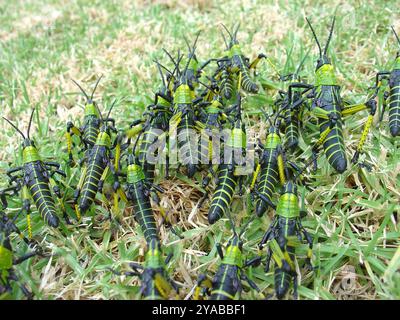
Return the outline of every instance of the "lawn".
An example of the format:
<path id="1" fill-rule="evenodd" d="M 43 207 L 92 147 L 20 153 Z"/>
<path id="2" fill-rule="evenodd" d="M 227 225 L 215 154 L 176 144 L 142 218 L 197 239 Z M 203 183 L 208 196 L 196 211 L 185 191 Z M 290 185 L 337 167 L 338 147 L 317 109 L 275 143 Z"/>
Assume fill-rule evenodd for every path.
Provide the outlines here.
<path id="1" fill-rule="evenodd" d="M 90 1 L 30 0 L 26 1 L 1 1 L 0 6 L 0 91 L 1 115 L 17 123 L 25 132 L 32 108 L 37 107 L 32 134 L 43 158 L 61 162 L 69 177 L 62 182 L 67 203 L 79 178 L 79 170 L 68 168 L 65 138 L 66 123 L 70 120 L 78 124 L 83 116 L 83 98 L 71 80 L 75 79 L 90 91 L 99 76 L 104 74 L 95 96 L 102 110 L 106 110 L 115 98 L 119 101 L 112 114 L 119 128 L 125 128 L 142 113 L 160 84 L 154 59 L 170 63 L 161 48 L 174 52 L 186 49 L 183 34 L 192 40 L 200 30 L 197 55 L 201 61 L 222 56 L 224 50 L 220 24 L 232 25 L 238 21 L 242 22 L 238 37 L 246 56 L 253 58 L 260 52 L 265 53 L 280 72 L 293 71 L 306 53 L 310 51 L 300 72 L 302 78 L 312 83 L 317 55 L 317 48 L 305 20 L 306 16 L 310 18 L 321 41 L 325 43 L 332 17 L 336 15 L 336 25 L 329 52 L 341 83 L 343 97 L 352 104 L 365 101 L 376 72 L 390 69 L 399 48 L 390 29 L 391 24 L 400 33 L 400 18 L 397 1 L 379 1 L 367 4 L 363 1 L 167 1 Z M 343 175 L 334 174 L 323 155 L 318 160 L 319 171 L 305 174 L 309 188 L 300 187 L 301 203 L 308 214 L 302 222 L 314 238 L 313 265 L 317 267 L 314 272 L 302 271 L 299 280 L 299 299 L 400 299 L 400 234 L 398 216 L 400 209 L 400 141 L 390 136 L 386 120 L 379 123 L 379 111 L 376 116 L 362 156 L 372 167 L 372 172 L 350 165 Z M 40 242 L 48 256 L 29 260 L 19 265 L 18 274 L 39 299 L 134 299 L 140 283 L 136 277 L 120 277 L 108 272 L 107 267 L 127 271 L 129 261 L 143 261 L 145 241 L 139 227 L 133 220 L 131 208 L 125 208 L 111 223 L 107 218 L 108 213 L 99 205 L 79 223 L 55 231 L 46 226 L 33 208 L 34 238 Z M 210 227 L 207 222 L 207 205 L 200 209 L 195 206 L 201 197 L 200 176 L 191 181 L 179 176 L 166 181 L 160 175 L 157 181 L 166 191 L 161 197 L 160 205 L 165 208 L 182 240 L 164 225 L 160 227 L 160 235 L 166 251 L 174 254 L 169 266 L 170 275 L 181 286 L 180 298 L 189 298 L 200 273 L 214 274 L 220 261 L 215 246 L 218 241 L 225 245 L 232 234 L 228 220 L 222 219 Z M 264 137 L 268 124 L 256 120 L 261 106 L 268 109 L 281 85 L 274 69 L 264 60 L 258 67 L 258 81 L 266 87 L 256 95 L 245 98 L 245 119 L 252 130 Z M 22 164 L 21 139 L 5 121 L 0 121 L 0 188 L 7 186 L 5 170 Z M 257 245 L 273 218 L 273 210 L 262 218 L 253 221 L 244 236 L 245 255 L 251 257 L 259 253 Z M 344 133 L 348 160 L 354 152 L 367 115 L 365 111 L 346 119 Z M 252 268 L 248 273 L 266 296 L 273 293 L 273 270 L 266 274 L 262 267 Z M 300 151 L 290 158 L 300 163 L 311 154 L 309 144 L 317 140 L 317 132 L 308 125 L 300 142 Z M 246 195 L 235 197 L 232 212 L 239 227 L 251 209 L 251 201 Z M 21 200 L 15 197 L 10 203 L 10 212 L 15 213 L 21 208 Z M 17 256 L 22 254 L 28 249 L 13 236 Z M 245 285 L 244 299 L 261 298 Z M 299 272 L 303 264 L 306 245 L 299 247 Z M 157 222 L 162 223 L 159 207 L 154 205 Z M 19 225 L 26 235 L 26 219 L 20 219 Z M 22 299 L 22 293 L 16 289 L 13 298 Z"/>

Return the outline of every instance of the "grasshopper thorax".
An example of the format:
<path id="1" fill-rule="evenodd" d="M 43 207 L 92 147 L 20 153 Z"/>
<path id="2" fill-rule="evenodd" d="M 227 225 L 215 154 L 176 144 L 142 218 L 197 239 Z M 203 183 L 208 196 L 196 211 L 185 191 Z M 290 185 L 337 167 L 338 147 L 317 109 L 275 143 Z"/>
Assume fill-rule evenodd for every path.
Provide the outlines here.
<path id="1" fill-rule="evenodd" d="M 164 259 L 163 259 L 161 247 L 157 239 L 152 239 L 148 245 L 148 249 L 145 255 L 145 260 L 144 267 L 147 268 L 155 268 L 153 269 L 159 268 L 163 268 L 164 266 Z"/>
<path id="2" fill-rule="evenodd" d="M 139 164 L 134 163 L 127 166 L 127 183 L 130 184 L 137 183 L 137 182 L 145 180 L 145 175 L 142 168 Z"/>
<path id="3" fill-rule="evenodd" d="M 319 50 L 319 59 L 317 60 L 316 73 L 316 86 L 323 85 L 336 85 L 336 79 L 333 71 L 333 67 L 330 60 L 327 55 L 328 49 L 332 36 L 334 28 L 335 22 L 335 16 L 332 21 L 328 38 L 325 45 L 323 50 L 321 46 L 315 31 L 312 26 L 310 21 L 306 18 L 308 24 L 311 30 Z"/>
<path id="4" fill-rule="evenodd" d="M 38 151 L 33 141 L 29 139 L 24 139 L 23 146 L 23 162 L 24 164 L 34 162 L 40 160 L 39 152 Z"/>
<path id="5" fill-rule="evenodd" d="M 87 116 L 93 116 L 97 118 L 99 118 L 99 114 L 98 110 L 94 104 L 94 102 L 88 102 L 85 106 L 84 115 Z"/>
<path id="6" fill-rule="evenodd" d="M 236 44 L 235 42 L 231 47 L 230 51 L 229 52 L 229 57 L 237 56 L 241 56 L 242 54 L 241 49 L 237 41 L 236 40 Z"/>
<path id="7" fill-rule="evenodd" d="M 317 67 L 315 74 L 316 78 L 315 80 L 315 84 L 316 86 L 320 86 L 324 85 L 329 86 L 337 85 L 337 82 L 336 77 L 334 71 L 333 65 L 329 63 L 323 63 L 321 66 Z"/>
<path id="8" fill-rule="evenodd" d="M 222 261 L 223 264 L 238 266 L 239 268 L 243 267 L 243 261 L 242 250 L 243 244 L 242 242 L 236 234 L 229 242 L 227 247 L 226 252 Z"/>
<path id="9" fill-rule="evenodd" d="M 279 145 L 281 144 L 281 139 L 278 133 L 276 132 L 275 127 L 271 127 L 269 133 L 266 138 L 265 147 L 267 149 L 274 149 Z"/>
<path id="10" fill-rule="evenodd" d="M 282 193 L 279 199 L 278 206 L 277 204 L 276 214 L 281 217 L 288 218 L 296 218 L 300 216 L 300 212 L 297 193 L 297 186 L 294 182 L 289 180 L 284 184 Z"/>
<path id="11" fill-rule="evenodd" d="M 240 128 L 235 127 L 233 128 L 232 128 L 229 136 L 226 142 L 226 145 L 229 147 L 237 149 L 242 148 L 246 148 L 246 133 Z"/>
<path id="12" fill-rule="evenodd" d="M 111 148 L 111 138 L 108 130 L 101 130 L 98 135 L 96 141 L 96 145 L 103 146 L 110 148 Z"/>
<path id="13" fill-rule="evenodd" d="M 192 102 L 192 97 L 191 90 L 188 84 L 182 84 L 177 87 L 177 88 L 174 95 L 174 104 L 191 104 Z"/>

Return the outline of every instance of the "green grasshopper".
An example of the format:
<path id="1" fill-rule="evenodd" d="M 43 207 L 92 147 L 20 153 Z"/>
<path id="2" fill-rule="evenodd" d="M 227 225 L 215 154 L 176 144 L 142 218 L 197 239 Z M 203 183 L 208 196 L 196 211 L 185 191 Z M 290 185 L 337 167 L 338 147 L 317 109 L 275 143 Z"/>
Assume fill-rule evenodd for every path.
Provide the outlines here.
<path id="1" fill-rule="evenodd" d="M 7 174 L 10 180 L 11 189 L 17 193 L 22 190 L 23 206 L 23 211 L 26 215 L 27 219 L 29 238 L 32 238 L 32 229 L 30 215 L 30 208 L 31 204 L 30 199 L 31 197 L 41 216 L 49 226 L 56 228 L 59 224 L 55 202 L 50 187 L 59 200 L 59 204 L 66 222 L 70 223 L 63 203 L 60 189 L 53 177 L 56 173 L 66 178 L 66 176 L 59 163 L 50 161 L 42 161 L 37 148 L 34 142 L 30 137 L 30 130 L 35 109 L 33 109 L 30 117 L 28 129 L 26 137 L 10 120 L 3 117 L 23 138 L 22 148 L 23 150 L 23 165 L 18 167 L 7 170 Z"/>

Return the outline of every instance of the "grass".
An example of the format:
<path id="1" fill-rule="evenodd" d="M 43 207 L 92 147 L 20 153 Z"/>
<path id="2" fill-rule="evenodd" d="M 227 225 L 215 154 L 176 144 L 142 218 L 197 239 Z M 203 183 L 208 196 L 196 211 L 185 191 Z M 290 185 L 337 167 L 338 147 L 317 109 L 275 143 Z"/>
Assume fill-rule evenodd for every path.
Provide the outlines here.
<path id="1" fill-rule="evenodd" d="M 316 49 L 303 17 L 310 17 L 322 42 L 326 39 L 332 15 L 336 12 L 337 22 L 330 49 L 345 99 L 354 102 L 363 102 L 376 71 L 389 68 L 398 48 L 389 27 L 392 23 L 400 31 L 399 17 L 395 1 L 376 1 L 368 5 L 360 1 L 345 3 L 338 1 L 228 1 L 220 2 L 206 1 L 85 1 L 33 0 L 1 2 L 0 7 L 0 101 L 2 114 L 26 129 L 31 107 L 38 107 L 33 134 L 43 158 L 61 160 L 69 176 L 64 183 L 67 198 L 71 196 L 78 172 L 67 168 L 63 134 L 68 120 L 78 121 L 82 116 L 82 100 L 71 80 L 76 79 L 89 88 L 101 73 L 105 75 L 95 96 L 104 110 L 114 98 L 123 99 L 114 113 L 119 127 L 125 127 L 133 120 L 139 117 L 158 86 L 157 71 L 152 60 L 158 58 L 165 62 L 161 47 L 173 50 L 184 46 L 183 33 L 191 38 L 201 29 L 197 55 L 203 60 L 222 53 L 222 40 L 219 33 L 219 23 L 229 25 L 240 19 L 242 24 L 238 37 L 245 52 L 254 57 L 259 52 L 265 52 L 281 70 L 293 45 L 287 69 L 292 71 L 308 49 L 312 49 L 301 73 L 302 77 L 312 82 Z M 320 169 L 315 175 L 307 175 L 311 191 L 300 188 L 303 204 L 308 213 L 303 222 L 314 238 L 313 264 L 319 267 L 315 272 L 301 272 L 300 299 L 400 299 L 400 233 L 397 215 L 400 210 L 400 181 L 399 142 L 389 136 L 386 122 L 379 124 L 377 115 L 363 156 L 373 167 L 372 173 L 352 166 L 341 176 L 334 174 L 323 156 L 318 159 Z M 21 280 L 31 288 L 38 299 L 133 299 L 138 289 L 138 279 L 118 277 L 107 271 L 106 267 L 127 270 L 129 261 L 143 261 L 145 243 L 140 229 L 133 221 L 130 208 L 126 208 L 120 224 L 107 222 L 107 211 L 97 206 L 79 225 L 65 228 L 64 233 L 45 227 L 34 210 L 34 234 L 50 257 L 25 261 L 18 270 Z M 175 253 L 169 268 L 172 277 L 182 286 L 180 298 L 188 297 L 200 272 L 215 273 L 219 261 L 215 248 L 215 242 L 226 243 L 231 234 L 226 218 L 211 227 L 206 222 L 206 207 L 198 211 L 195 207 L 202 194 L 194 182 L 177 179 L 160 182 L 167 192 L 161 196 L 161 202 L 184 237 L 179 239 L 163 226 L 159 230 L 167 252 Z M 272 101 L 275 91 L 268 88 L 280 86 L 269 64 L 261 63 L 258 78 L 268 89 L 256 96 L 247 97 L 245 107 L 252 129 L 265 135 L 266 125 L 254 122 L 258 108 Z M 9 167 L 21 164 L 20 139 L 4 121 L 0 121 L 0 170 L 3 174 Z M 245 252 L 249 257 L 257 254 L 257 244 L 270 223 L 273 211 L 266 216 L 254 221 L 245 235 Z M 348 118 L 344 130 L 348 155 L 352 155 L 358 142 L 366 112 Z M 273 291 L 273 273 L 264 274 L 262 266 L 248 271 L 265 295 Z M 309 124 L 300 144 L 301 152 L 292 158 L 299 161 L 310 154 L 309 144 L 318 136 Z M 242 223 L 251 204 L 245 196 L 236 198 L 232 207 L 238 225 Z M 14 214 L 21 206 L 21 200 L 15 199 L 9 203 Z M 258 298 L 245 287 L 244 299 Z M 17 254 L 24 254 L 26 247 L 15 243 Z M 298 251 L 300 258 L 305 257 L 306 247 L 302 246 Z M 20 291 L 16 290 L 11 298 L 22 299 Z M 159 209 L 155 207 L 158 224 L 161 220 Z M 0 186 L 7 183 L 4 173 Z M 25 220 L 19 226 L 26 232 Z M 299 258 L 300 268 L 304 260 Z"/>

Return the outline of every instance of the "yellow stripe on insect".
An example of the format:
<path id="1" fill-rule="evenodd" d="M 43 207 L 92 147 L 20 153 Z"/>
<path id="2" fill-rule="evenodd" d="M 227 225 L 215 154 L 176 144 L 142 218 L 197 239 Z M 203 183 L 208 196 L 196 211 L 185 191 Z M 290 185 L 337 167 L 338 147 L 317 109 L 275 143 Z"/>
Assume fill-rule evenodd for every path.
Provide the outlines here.
<path id="1" fill-rule="evenodd" d="M 317 147 L 318 146 L 322 145 L 325 141 L 328 135 L 331 131 L 332 129 L 329 127 L 323 131 L 320 136 L 320 137 L 316 143 Z"/>
<path id="2" fill-rule="evenodd" d="M 347 107 L 341 112 L 343 116 L 347 116 L 352 115 L 360 111 L 367 109 L 367 106 L 364 104 L 354 104 L 356 105 L 351 105 Z"/>
<path id="3" fill-rule="evenodd" d="M 288 263 L 292 270 L 296 269 L 295 268 L 294 262 L 293 261 L 290 257 L 288 252 L 286 251 L 285 250 L 284 255 L 285 259 Z"/>
<path id="4" fill-rule="evenodd" d="M 232 300 L 235 300 L 235 296 L 232 295 L 223 290 L 221 290 L 217 289 L 219 290 L 214 290 L 210 293 L 213 295 L 216 295 L 217 294 L 225 296 Z"/>
<path id="5" fill-rule="evenodd" d="M 200 296 L 201 288 L 200 286 L 197 286 L 194 293 L 193 298 L 193 300 L 200 300 Z"/>
<path id="6" fill-rule="evenodd" d="M 155 276 L 155 285 L 159 292 L 160 292 L 161 296 L 165 298 L 166 299 L 168 298 L 169 294 L 173 289 L 171 285 L 169 284 L 167 280 L 158 273 L 156 273 Z"/>
<path id="7" fill-rule="evenodd" d="M 143 128 L 142 124 L 139 124 L 131 128 L 126 131 L 126 134 L 128 138 L 132 138 L 136 136 L 139 132 L 143 130 Z"/>
<path id="8" fill-rule="evenodd" d="M 114 193 L 113 196 L 113 206 L 114 210 L 113 208 L 114 214 L 116 216 L 118 216 L 119 203 L 118 198 L 119 197 L 117 193 Z"/>
<path id="9" fill-rule="evenodd" d="M 109 166 L 107 166 L 104 171 L 102 175 L 100 180 L 105 181 L 107 177 L 109 170 Z"/>
<path id="10" fill-rule="evenodd" d="M 261 166 L 262 165 L 258 164 L 255 171 L 253 175 L 253 178 L 251 184 L 250 189 L 253 190 L 258 176 Z"/>
<path id="11" fill-rule="evenodd" d="M 119 162 L 121 154 L 121 146 L 118 142 L 115 149 L 115 164 L 114 162 L 115 171 L 118 172 L 119 166 Z"/>
<path id="12" fill-rule="evenodd" d="M 329 112 L 325 110 L 322 108 L 318 107 L 315 107 L 311 110 L 311 114 L 318 118 L 329 120 Z"/>
<path id="13" fill-rule="evenodd" d="M 117 192 L 119 196 L 122 200 L 122 202 L 123 200 L 126 204 L 128 201 L 127 197 L 125 193 L 122 189 L 123 188 L 119 188 L 117 191 Z"/>
<path id="14" fill-rule="evenodd" d="M 71 153 L 72 149 L 72 138 L 71 136 L 67 131 L 65 135 L 66 136 L 67 144 L 67 149 L 68 153 Z"/>
<path id="15" fill-rule="evenodd" d="M 28 235 L 29 239 L 32 239 L 32 231 L 31 218 L 30 214 L 27 214 L 27 218 L 26 216 L 27 221 Z"/>
<path id="16" fill-rule="evenodd" d="M 272 252 L 272 257 L 278 266 L 278 267 L 282 267 L 282 260 L 286 259 L 285 258 L 283 253 L 279 245 L 276 240 L 277 239 L 273 239 L 269 242 L 269 246 Z"/>
<path id="17" fill-rule="evenodd" d="M 71 128 L 71 129 L 74 134 L 78 136 L 81 136 L 81 133 L 79 129 L 74 126 Z"/>
<path id="18" fill-rule="evenodd" d="M 79 207 L 76 203 L 75 205 L 75 211 L 78 221 L 82 220 L 81 219 L 81 215 Z"/>
<path id="19" fill-rule="evenodd" d="M 278 169 L 279 171 L 279 176 L 281 184 L 284 185 L 286 181 L 284 171 L 284 165 L 283 158 L 282 154 L 279 154 L 277 158 Z"/>
<path id="20" fill-rule="evenodd" d="M 159 210 L 160 212 L 162 217 L 167 224 L 170 224 L 170 221 L 168 220 L 168 216 L 165 211 L 165 209 L 161 206 L 160 205 Z"/>
<path id="21" fill-rule="evenodd" d="M 307 258 L 311 259 L 312 257 L 312 249 L 310 248 L 308 248 L 307 253 Z"/>
<path id="22" fill-rule="evenodd" d="M 360 152 L 364 144 L 371 126 L 373 121 L 373 115 L 369 115 L 366 122 L 361 138 L 358 146 L 357 149 Z"/>
<path id="23" fill-rule="evenodd" d="M 281 268 L 283 264 L 282 259 L 280 259 L 279 255 L 275 253 L 273 253 L 272 256 L 273 259 L 279 268 Z"/>
<path id="24" fill-rule="evenodd" d="M 180 123 L 182 119 L 182 112 L 179 112 L 172 116 L 169 122 L 170 128 L 170 132 L 174 132 Z"/>

